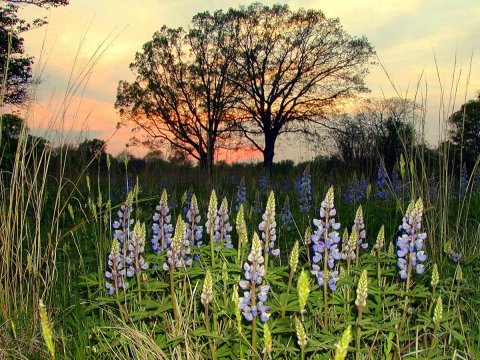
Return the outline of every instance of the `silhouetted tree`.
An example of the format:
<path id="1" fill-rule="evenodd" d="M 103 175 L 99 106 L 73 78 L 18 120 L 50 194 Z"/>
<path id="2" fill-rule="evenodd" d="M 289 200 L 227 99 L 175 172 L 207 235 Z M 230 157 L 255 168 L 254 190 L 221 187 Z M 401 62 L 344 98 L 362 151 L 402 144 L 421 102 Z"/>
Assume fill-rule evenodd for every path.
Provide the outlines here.
<path id="1" fill-rule="evenodd" d="M 19 105 L 25 102 L 27 95 L 27 89 L 32 79 L 32 70 L 33 58 L 25 55 L 24 44 L 24 40 L 21 34 L 26 31 L 46 24 L 46 20 L 38 18 L 34 20 L 30 23 L 18 17 L 19 4 L 30 4 L 46 8 L 53 6 L 62 6 L 68 4 L 68 0 L 6 0 L 0 6 L 0 106 L 4 104 L 12 104 Z"/>
<path id="2" fill-rule="evenodd" d="M 85 139 L 83 142 L 78 145 L 77 151 L 81 153 L 84 157 L 86 159 L 92 159 L 96 157 L 100 157 L 103 154 L 105 154 L 106 148 L 106 143 L 104 140 L 98 139 Z"/>
<path id="3" fill-rule="evenodd" d="M 121 81 L 118 88 L 116 106 L 124 122 L 133 124 L 147 135 L 145 143 L 154 148 L 168 143 L 178 150 L 198 160 L 203 169 L 212 168 L 215 152 L 219 148 L 228 144 L 232 120 L 231 112 L 236 96 L 236 88 L 227 81 L 227 74 L 233 60 L 233 48 L 237 44 L 225 27 L 224 13 L 217 11 L 213 15 L 207 12 L 196 15 L 193 19 L 192 26 L 188 32 L 181 28 L 175 29 L 164 27 L 153 35 L 153 39 L 145 44 L 142 52 L 136 54 L 135 62 L 131 64 L 131 68 L 136 74 L 136 81 L 132 83 Z"/>
<path id="4" fill-rule="evenodd" d="M 338 19 L 327 19 L 320 10 L 305 10 L 291 11 L 287 5 L 276 5 L 269 7 L 257 3 L 240 9 L 231 9 L 228 13 L 231 31 L 234 35 L 236 54 L 230 80 L 236 85 L 243 97 L 236 105 L 240 116 L 238 127 L 257 149 L 263 153 L 265 167 L 271 167 L 275 153 L 275 146 L 278 136 L 284 133 L 300 132 L 312 134 L 314 125 L 322 123 L 330 108 L 339 100 L 348 98 L 359 92 L 365 91 L 364 77 L 367 73 L 366 65 L 374 54 L 373 48 L 365 37 L 352 37 L 343 30 Z"/>
<path id="5" fill-rule="evenodd" d="M 450 136 L 452 141 L 455 145 L 460 153 L 461 159 L 458 160 L 465 164 L 466 164 L 468 171 L 472 171 L 480 154 L 480 95 L 479 93 L 477 100 L 471 100 L 461 106 L 461 108 L 449 117 L 449 122 L 451 126 Z"/>

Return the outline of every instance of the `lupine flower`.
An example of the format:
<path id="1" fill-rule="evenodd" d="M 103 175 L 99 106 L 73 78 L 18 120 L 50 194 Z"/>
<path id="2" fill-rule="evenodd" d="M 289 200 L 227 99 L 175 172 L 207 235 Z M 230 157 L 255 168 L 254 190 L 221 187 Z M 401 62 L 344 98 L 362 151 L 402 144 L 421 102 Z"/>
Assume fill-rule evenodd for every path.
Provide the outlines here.
<path id="1" fill-rule="evenodd" d="M 288 194 L 285 199 L 284 205 L 282 211 L 281 218 L 281 222 L 284 227 L 289 231 L 291 228 L 291 224 L 295 223 L 294 222 L 292 214 L 290 208 L 289 199 Z"/>
<path id="2" fill-rule="evenodd" d="M 456 270 L 455 273 L 455 280 L 459 283 L 463 281 L 463 272 L 461 267 L 460 264 L 457 264 Z"/>
<path id="3" fill-rule="evenodd" d="M 162 267 L 164 271 L 170 271 L 191 266 L 192 262 L 192 258 L 190 256 L 190 242 L 185 240 L 184 234 L 186 229 L 185 223 L 179 215 L 176 225 L 174 236 L 170 246 L 167 250 L 166 261 Z"/>
<path id="4" fill-rule="evenodd" d="M 213 281 L 211 273 L 209 269 L 207 269 L 202 291 L 201 296 L 201 302 L 205 307 L 213 301 Z"/>
<path id="5" fill-rule="evenodd" d="M 418 274 L 422 274 L 426 270 L 422 263 L 428 258 L 423 249 L 424 241 L 426 238 L 426 233 L 421 233 L 422 226 L 423 206 L 422 200 L 420 198 L 416 203 L 412 203 L 408 206 L 402 225 L 398 228 L 403 234 L 397 238 L 397 253 L 398 259 L 397 264 L 400 269 L 400 277 L 403 279 L 407 279 L 410 269 L 414 269 Z"/>
<path id="6" fill-rule="evenodd" d="M 278 248 L 274 250 L 276 238 L 276 232 L 275 209 L 275 198 L 274 193 L 275 192 L 271 191 L 268 199 L 266 208 L 265 212 L 262 216 L 262 221 L 258 227 L 261 232 L 261 236 L 263 243 L 263 247 L 265 255 L 270 253 L 275 256 L 280 255 L 280 251 Z"/>
<path id="7" fill-rule="evenodd" d="M 325 198 L 322 202 L 319 214 L 321 218 L 312 220 L 317 229 L 311 237 L 313 245 L 312 248 L 313 252 L 312 263 L 312 273 L 316 276 L 319 286 L 323 286 L 325 279 L 328 279 L 328 285 L 332 291 L 336 291 L 336 282 L 338 279 L 338 271 L 329 271 L 335 268 L 335 261 L 341 259 L 341 254 L 338 248 L 340 238 L 337 231 L 340 227 L 340 223 L 336 223 L 334 217 L 336 213 L 334 206 L 334 191 L 332 186 L 328 191 Z M 328 274 L 325 274 L 325 263 L 322 271 L 319 264 L 327 260 Z"/>
<path id="8" fill-rule="evenodd" d="M 253 207 L 253 211 L 256 213 L 261 213 L 263 208 L 262 203 L 260 199 L 260 193 L 257 191 L 256 190 L 255 197 Z"/>
<path id="9" fill-rule="evenodd" d="M 368 279 L 367 270 L 363 270 L 358 283 L 357 290 L 356 289 L 357 296 L 355 301 L 355 305 L 360 308 L 361 307 L 362 308 L 366 306 L 366 302 L 368 295 Z"/>
<path id="10" fill-rule="evenodd" d="M 210 197 L 208 210 L 207 215 L 207 220 L 205 226 L 207 234 L 214 236 L 216 231 L 218 230 L 219 219 L 217 211 L 217 197 L 215 191 L 213 189 Z"/>
<path id="11" fill-rule="evenodd" d="M 252 248 L 247 260 L 243 266 L 245 280 L 239 281 L 239 285 L 242 290 L 244 290 L 243 297 L 240 298 L 240 309 L 244 317 L 248 321 L 252 321 L 254 317 L 260 315 L 261 322 L 266 322 L 270 316 L 268 312 L 269 308 L 265 303 L 270 287 L 267 285 L 262 285 L 263 279 L 265 275 L 264 258 L 262 255 L 262 246 L 258 236 L 255 232 L 252 243 Z M 257 295 L 252 299 L 252 294 Z"/>
<path id="12" fill-rule="evenodd" d="M 239 237 L 238 242 L 239 242 L 238 246 L 240 249 L 242 245 L 247 243 L 248 241 L 248 237 L 246 225 L 244 215 L 244 209 L 243 205 L 241 205 L 237 214 L 236 221 L 236 231 Z"/>
<path id="13" fill-rule="evenodd" d="M 186 214 L 186 221 L 185 240 L 191 244 L 189 245 L 200 247 L 202 244 L 203 227 L 200 225 L 201 217 L 196 196 L 192 194 L 190 202 L 190 206 Z"/>
<path id="14" fill-rule="evenodd" d="M 307 338 L 306 334 L 302 321 L 297 317 L 295 317 L 295 327 L 297 338 L 297 342 L 299 346 L 303 348 L 304 347 L 307 345 Z"/>
<path id="15" fill-rule="evenodd" d="M 382 164 L 377 167 L 377 190 L 376 197 L 382 199 L 386 199 L 388 195 L 388 190 L 387 185 L 388 175 L 383 164 Z"/>
<path id="16" fill-rule="evenodd" d="M 310 291 L 310 286 L 309 279 L 307 273 L 302 268 L 302 270 L 299 277 L 297 285 L 298 299 L 299 304 L 300 312 L 303 313 L 307 302 Z"/>
<path id="17" fill-rule="evenodd" d="M 293 274 L 297 271 L 296 270 L 299 260 L 299 245 L 298 241 L 296 241 L 293 248 L 289 258 L 289 264 L 291 271 L 292 275 Z"/>
<path id="18" fill-rule="evenodd" d="M 145 261 L 143 255 L 145 248 L 145 243 L 146 235 L 145 224 L 136 223 L 130 239 L 127 246 L 127 250 L 129 251 L 129 255 L 125 259 L 127 267 L 126 272 L 127 277 L 132 277 L 137 274 L 144 270 L 148 269 L 148 265 Z"/>
<path id="19" fill-rule="evenodd" d="M 356 204 L 360 202 L 365 198 L 367 194 L 367 190 L 369 185 L 366 179 L 362 176 L 361 180 L 354 179 L 350 182 L 348 186 L 343 192 L 343 197 L 346 202 L 350 204 Z"/>
<path id="20" fill-rule="evenodd" d="M 266 324 L 265 322 L 263 330 L 264 338 L 264 347 L 262 353 L 268 356 L 269 356 L 272 350 L 272 340 L 271 333 L 267 322 Z"/>
<path id="21" fill-rule="evenodd" d="M 351 340 L 351 325 L 348 325 L 348 326 L 343 333 L 341 338 L 339 342 L 336 346 L 336 350 L 334 360 L 344 360 L 346 356 L 348 351 L 348 347 Z"/>
<path id="22" fill-rule="evenodd" d="M 299 203 L 299 211 L 302 212 L 307 213 L 310 211 L 312 198 L 312 194 L 311 177 L 309 164 L 304 172 L 300 182 Z"/>
<path id="23" fill-rule="evenodd" d="M 269 177 L 265 174 L 261 174 L 259 178 L 259 188 L 261 192 L 266 192 L 269 186 L 270 181 Z"/>
<path id="24" fill-rule="evenodd" d="M 456 253 L 458 252 L 450 251 L 452 252 L 448 253 L 448 257 L 456 263 L 458 263 L 462 260 L 463 256 L 461 253 Z"/>
<path id="25" fill-rule="evenodd" d="M 441 296 L 439 296 L 437 300 L 436 305 L 434 310 L 433 321 L 436 327 L 438 327 L 443 316 L 443 305 Z"/>
<path id="26" fill-rule="evenodd" d="M 111 295 L 118 292 L 119 289 L 124 288 L 124 289 L 128 288 L 128 284 L 124 280 L 126 273 L 124 267 L 124 258 L 120 252 L 120 245 L 117 239 L 113 238 L 111 249 L 107 262 L 108 267 L 104 274 L 104 275 L 107 280 L 105 286 L 108 290 L 108 294 Z"/>
<path id="27" fill-rule="evenodd" d="M 364 242 L 366 237 L 366 233 L 365 229 L 362 206 L 360 205 L 357 210 L 356 215 L 354 220 L 354 224 L 352 227 L 352 231 L 357 233 L 357 241 L 356 246 L 357 248 L 362 247 L 363 249 L 367 249 L 368 247 L 368 243 Z M 358 256 L 358 251 L 357 254 Z"/>
<path id="28" fill-rule="evenodd" d="M 342 259 L 349 261 L 355 260 L 356 256 L 355 251 L 358 237 L 358 233 L 356 231 L 352 231 L 352 232 L 349 237 L 348 235 L 348 231 L 349 230 L 345 229 L 343 238 L 342 255 Z"/>
<path id="29" fill-rule="evenodd" d="M 115 230 L 113 235 L 118 241 L 122 245 L 126 239 L 127 243 L 130 238 L 130 227 L 135 221 L 131 219 L 131 215 L 133 211 L 133 196 L 134 196 L 133 192 L 129 192 L 126 200 L 124 204 L 122 204 L 120 210 L 117 212 L 118 220 L 113 222 L 113 227 Z"/>
<path id="30" fill-rule="evenodd" d="M 436 287 L 438 284 L 440 279 L 438 269 L 436 262 L 433 266 L 432 272 L 431 283 L 430 283 L 433 288 L 437 288 Z"/>
<path id="31" fill-rule="evenodd" d="M 384 225 L 382 225 L 377 236 L 377 239 L 375 244 L 373 248 L 377 253 L 378 254 L 379 254 L 384 245 L 385 241 Z"/>
<path id="32" fill-rule="evenodd" d="M 151 240 L 152 248 L 158 255 L 163 250 L 171 244 L 171 238 L 173 230 L 173 226 L 171 224 L 171 215 L 169 214 L 170 210 L 168 204 L 168 196 L 166 190 L 163 190 L 159 203 L 156 208 L 156 212 L 153 216 L 153 222 L 152 228 L 153 236 Z"/>
<path id="33" fill-rule="evenodd" d="M 183 216 L 186 217 L 187 215 L 187 213 L 191 206 L 191 201 L 193 194 L 193 192 L 191 188 L 183 194 L 182 198 L 182 202 L 183 206 L 182 211 Z"/>
<path id="34" fill-rule="evenodd" d="M 214 236 L 215 242 L 219 243 L 223 243 L 225 241 L 224 248 L 233 248 L 232 240 L 230 234 L 232 227 L 229 222 L 229 215 L 228 202 L 226 196 L 222 202 L 220 207 L 218 211 L 218 227 L 216 231 Z"/>
<path id="35" fill-rule="evenodd" d="M 399 174 L 395 169 L 392 173 L 392 181 L 391 181 L 393 193 L 395 194 L 397 198 L 401 198 L 402 196 L 402 181 L 400 178 Z"/>
<path id="36" fill-rule="evenodd" d="M 243 177 L 242 178 L 238 186 L 237 185 L 236 200 L 236 211 L 238 211 L 241 205 L 245 205 L 247 203 L 246 194 L 246 190 L 245 181 Z"/>

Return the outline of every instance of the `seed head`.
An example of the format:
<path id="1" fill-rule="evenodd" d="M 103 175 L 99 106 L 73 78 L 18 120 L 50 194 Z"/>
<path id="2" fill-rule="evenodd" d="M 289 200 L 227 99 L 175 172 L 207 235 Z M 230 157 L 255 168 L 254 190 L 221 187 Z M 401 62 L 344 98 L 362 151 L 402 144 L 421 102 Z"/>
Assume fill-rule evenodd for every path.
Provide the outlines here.
<path id="1" fill-rule="evenodd" d="M 455 280 L 459 283 L 463 281 L 463 272 L 461 267 L 460 264 L 457 264 L 456 270 L 455 273 Z"/>
<path id="2" fill-rule="evenodd" d="M 55 360 L 55 350 L 53 340 L 52 328 L 47 314 L 45 306 L 41 298 L 39 301 L 39 313 L 41 324 L 41 328 L 43 337 L 48 350 L 51 356 L 51 359 Z"/>

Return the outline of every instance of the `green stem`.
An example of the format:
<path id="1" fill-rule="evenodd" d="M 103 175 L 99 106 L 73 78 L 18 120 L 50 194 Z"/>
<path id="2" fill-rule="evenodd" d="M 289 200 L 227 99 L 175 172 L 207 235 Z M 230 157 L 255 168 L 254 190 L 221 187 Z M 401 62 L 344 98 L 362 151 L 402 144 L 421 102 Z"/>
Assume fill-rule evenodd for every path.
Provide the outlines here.
<path id="1" fill-rule="evenodd" d="M 254 317 L 252 321 L 252 358 L 254 358 L 256 353 L 257 343 L 257 330 L 256 321 L 256 317 Z"/>
<path id="2" fill-rule="evenodd" d="M 209 335 L 211 331 L 209 318 L 208 303 L 205 307 L 205 322 L 207 333 L 209 333 Z M 211 352 L 212 359 L 216 360 L 217 356 L 216 355 L 216 350 L 214 342 L 213 343 L 211 339 L 209 339 L 208 342 Z"/>
<path id="3" fill-rule="evenodd" d="M 356 330 L 356 359 L 359 360 L 360 358 L 360 349 L 361 329 L 361 324 L 363 312 L 363 306 L 359 306 L 358 313 L 357 323 Z"/>
<path id="4" fill-rule="evenodd" d="M 324 255 L 324 328 L 328 330 L 328 283 L 329 279 L 327 279 L 328 271 L 328 251 L 325 246 Z"/>
<path id="5" fill-rule="evenodd" d="M 215 264 L 214 255 L 214 241 L 213 226 L 211 226 L 210 229 L 210 250 L 211 260 L 211 264 L 212 270 L 214 267 L 214 262 Z"/>
<path id="6" fill-rule="evenodd" d="M 170 291 L 172 302 L 174 317 L 176 325 L 179 323 L 179 311 L 174 290 L 174 282 L 173 269 L 171 266 L 170 271 Z"/>
<path id="7" fill-rule="evenodd" d="M 281 317 L 282 319 L 285 315 L 286 311 L 286 307 L 288 304 L 288 302 L 289 294 L 292 282 L 293 276 L 294 275 L 292 270 L 291 269 L 289 276 L 285 301 L 283 302 L 282 307 Z"/>

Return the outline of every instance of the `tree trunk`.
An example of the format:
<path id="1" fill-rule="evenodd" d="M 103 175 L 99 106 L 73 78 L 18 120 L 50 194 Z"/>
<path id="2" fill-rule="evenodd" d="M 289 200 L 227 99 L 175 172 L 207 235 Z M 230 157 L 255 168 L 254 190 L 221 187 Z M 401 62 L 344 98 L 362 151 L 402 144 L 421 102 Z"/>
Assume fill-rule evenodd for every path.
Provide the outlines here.
<path id="1" fill-rule="evenodd" d="M 273 161 L 275 153 L 275 145 L 277 134 L 269 132 L 265 132 L 265 146 L 263 151 L 264 161 L 263 165 L 265 170 L 271 171 L 273 165 Z"/>

